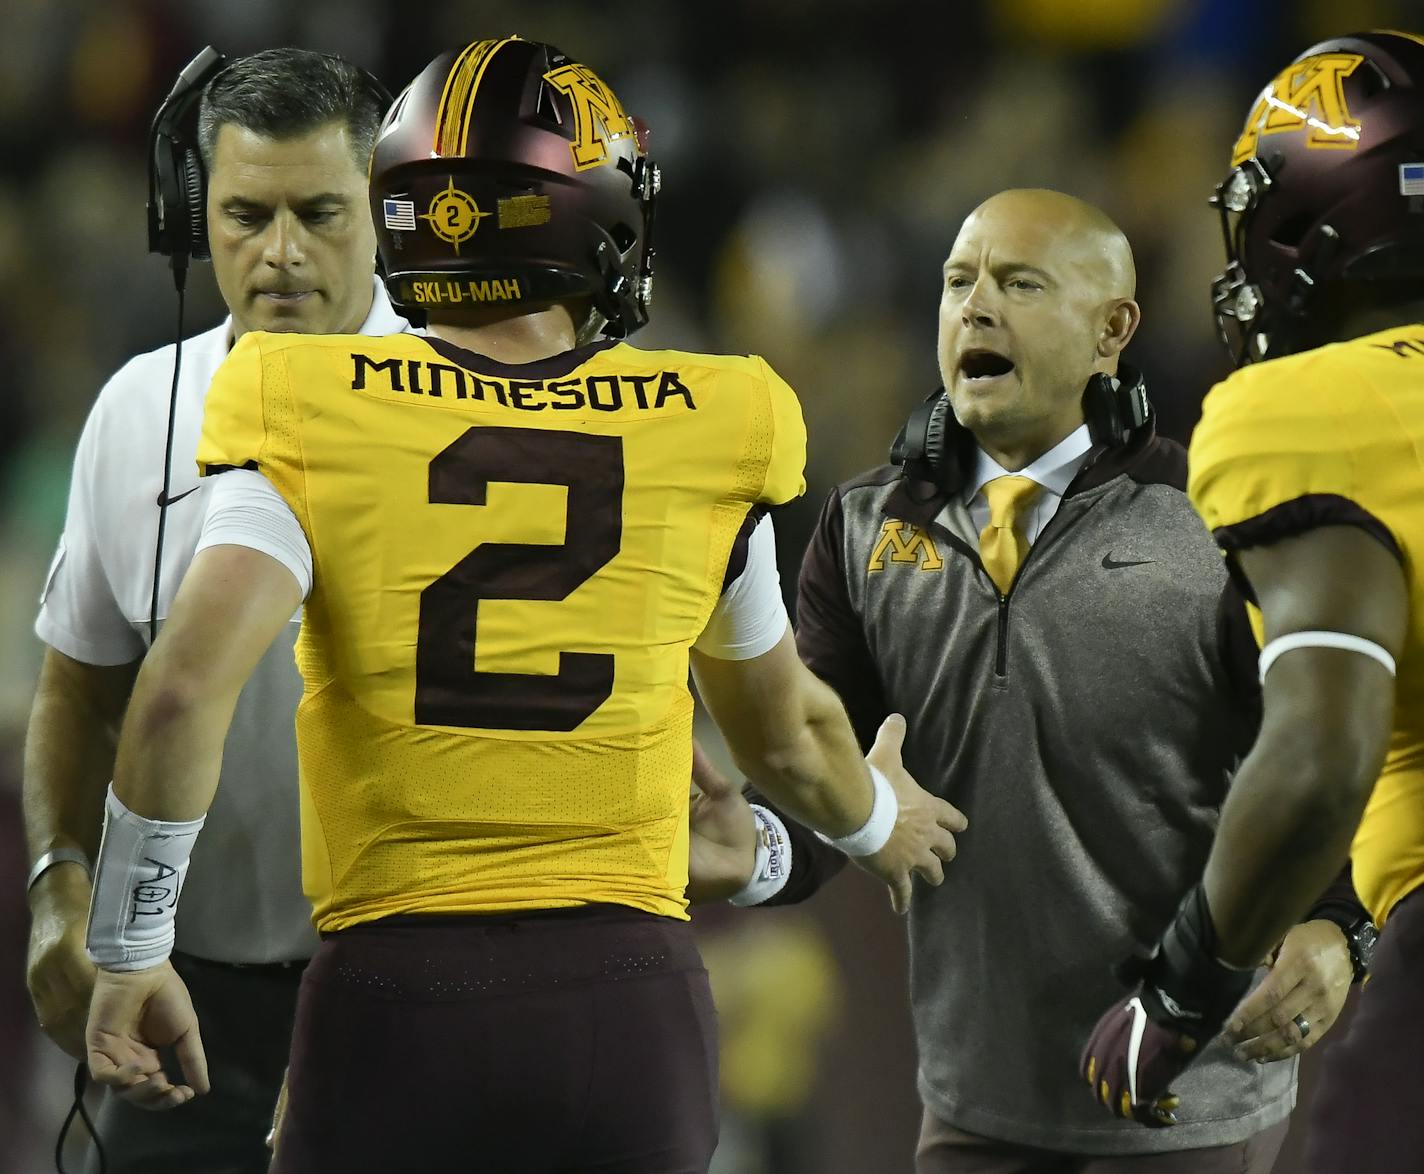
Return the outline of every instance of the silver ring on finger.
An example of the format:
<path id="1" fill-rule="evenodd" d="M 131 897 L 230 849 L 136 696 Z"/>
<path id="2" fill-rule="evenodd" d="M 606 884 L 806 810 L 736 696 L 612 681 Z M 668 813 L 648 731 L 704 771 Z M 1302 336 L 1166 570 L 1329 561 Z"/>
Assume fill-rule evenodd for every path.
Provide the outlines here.
<path id="1" fill-rule="evenodd" d="M 1310 1024 L 1303 1014 L 1297 1014 L 1292 1021 L 1299 1031 L 1302 1041 L 1306 1038 L 1310 1031 Z"/>

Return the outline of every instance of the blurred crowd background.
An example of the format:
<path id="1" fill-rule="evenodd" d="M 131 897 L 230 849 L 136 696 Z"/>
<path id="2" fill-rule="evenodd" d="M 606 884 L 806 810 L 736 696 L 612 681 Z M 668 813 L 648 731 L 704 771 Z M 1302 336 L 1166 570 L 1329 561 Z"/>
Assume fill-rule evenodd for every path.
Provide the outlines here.
<path id="1" fill-rule="evenodd" d="M 0 665 L 0 1041 L 0 1170 L 21 1174 L 49 1171 L 73 1066 L 33 1029 L 24 983 L 24 857 L 19 818 L 20 747 L 41 651 L 31 629 L 35 604 L 63 517 L 73 446 L 99 386 L 130 355 L 171 341 L 176 304 L 165 263 L 144 253 L 144 138 L 152 112 L 182 65 L 206 42 L 231 55 L 287 43 L 342 54 L 373 69 L 396 90 L 441 49 L 508 32 L 552 42 L 595 67 L 652 129 L 651 150 L 663 167 L 654 317 L 638 344 L 761 353 L 799 390 L 810 429 L 809 494 L 778 518 L 784 585 L 791 595 L 800 554 L 827 489 L 881 461 L 904 414 L 937 383 L 934 342 L 941 265 L 961 218 L 986 196 L 1008 186 L 1052 186 L 1098 203 L 1120 222 L 1137 252 L 1143 325 L 1128 354 L 1144 370 L 1166 434 L 1186 440 L 1206 389 L 1227 370 L 1208 311 L 1208 282 L 1223 262 L 1217 220 L 1206 204 L 1253 95 L 1307 43 L 1356 28 L 1424 26 L 1417 0 L 963 0 L 932 5 L 901 0 L 721 0 L 718 4 L 489 0 L 304 0 L 8 0 L 0 56 Z M 883 896 L 860 874 L 845 876 L 807 908 L 777 913 L 708 912 L 697 916 L 722 1015 L 725 1120 L 717 1174 L 853 1174 L 907 1169 L 919 1113 L 905 994 L 903 933 Z M 188 334 L 207 328 L 224 313 L 207 269 L 201 265 L 189 286 Z"/>

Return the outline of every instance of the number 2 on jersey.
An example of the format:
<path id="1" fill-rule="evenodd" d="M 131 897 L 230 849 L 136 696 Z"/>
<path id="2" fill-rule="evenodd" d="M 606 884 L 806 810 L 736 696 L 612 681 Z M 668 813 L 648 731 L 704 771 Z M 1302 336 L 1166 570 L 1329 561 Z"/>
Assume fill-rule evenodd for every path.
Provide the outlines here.
<path id="1" fill-rule="evenodd" d="M 621 542 L 624 471 L 621 437 L 514 427 L 471 427 L 436 457 L 429 466 L 429 502 L 485 507 L 489 482 L 564 485 L 568 488 L 564 544 L 483 543 L 422 591 L 419 618 L 414 715 L 417 724 L 473 728 L 568 732 L 576 728 L 612 694 L 615 661 L 612 654 L 560 651 L 557 675 L 480 671 L 475 668 L 478 609 L 481 600 L 563 600 L 617 555 Z"/>

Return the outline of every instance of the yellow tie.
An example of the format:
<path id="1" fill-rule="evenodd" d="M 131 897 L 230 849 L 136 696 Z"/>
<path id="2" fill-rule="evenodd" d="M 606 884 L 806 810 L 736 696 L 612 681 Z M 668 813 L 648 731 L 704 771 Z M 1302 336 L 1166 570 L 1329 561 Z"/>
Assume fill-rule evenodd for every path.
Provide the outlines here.
<path id="1" fill-rule="evenodd" d="M 986 483 L 983 490 L 989 505 L 990 519 L 980 535 L 981 562 L 1002 595 L 1007 593 L 1028 549 L 1028 542 L 1021 524 L 1025 514 L 1041 491 L 1041 485 L 1029 478 L 1018 476 L 1002 476 Z"/>

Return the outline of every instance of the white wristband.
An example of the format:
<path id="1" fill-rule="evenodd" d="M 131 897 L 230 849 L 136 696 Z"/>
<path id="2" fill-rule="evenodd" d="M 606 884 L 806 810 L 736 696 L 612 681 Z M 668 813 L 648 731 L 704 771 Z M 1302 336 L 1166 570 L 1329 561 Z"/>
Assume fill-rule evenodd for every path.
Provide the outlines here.
<path id="1" fill-rule="evenodd" d="M 761 904 L 775 896 L 783 889 L 789 878 L 792 866 L 792 844 L 785 825 L 775 813 L 760 805 L 752 804 L 751 808 L 757 824 L 757 838 L 754 870 L 751 878 L 744 887 L 728 899 L 731 904 L 739 906 L 751 906 Z"/>
<path id="2" fill-rule="evenodd" d="M 168 958 L 174 942 L 174 918 L 182 883 L 188 868 L 191 849 L 206 817 L 191 821 L 172 822 L 147 819 L 131 811 L 116 797 L 111 783 L 106 797 L 104 830 L 94 880 L 86 945 L 89 958 L 97 965 L 110 971 L 135 971 L 158 965 Z"/>
<path id="3" fill-rule="evenodd" d="M 1281 655 L 1300 648 L 1327 648 L 1349 651 L 1365 655 L 1379 662 L 1392 676 L 1396 676 L 1396 663 L 1394 657 L 1378 643 L 1352 634 L 1329 631 L 1301 631 L 1280 636 L 1271 641 L 1262 649 L 1259 660 L 1259 677 L 1263 681 L 1268 670 Z"/>
<path id="4" fill-rule="evenodd" d="M 871 812 L 863 826 L 855 832 L 833 839 L 819 832 L 816 833 L 821 840 L 850 857 L 862 857 L 876 853 L 886 844 L 894 830 L 898 814 L 898 801 L 889 781 L 877 768 L 866 763 L 874 785 L 874 798 Z"/>

